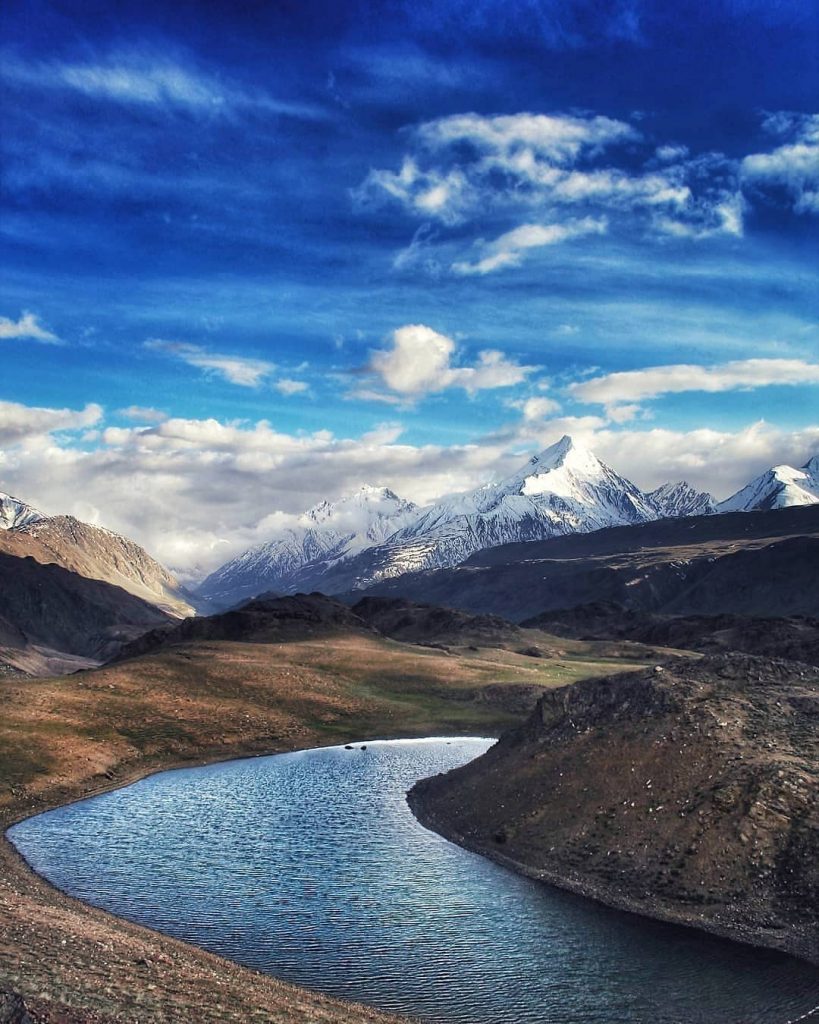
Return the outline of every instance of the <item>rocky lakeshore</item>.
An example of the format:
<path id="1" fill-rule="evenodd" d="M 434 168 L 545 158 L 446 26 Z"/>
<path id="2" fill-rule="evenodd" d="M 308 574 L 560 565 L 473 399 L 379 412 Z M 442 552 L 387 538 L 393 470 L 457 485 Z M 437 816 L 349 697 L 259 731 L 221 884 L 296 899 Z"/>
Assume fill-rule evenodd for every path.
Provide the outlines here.
<path id="1" fill-rule="evenodd" d="M 589 680 L 545 694 L 525 724 L 509 732 L 481 758 L 453 772 L 417 783 L 408 797 L 418 819 L 446 837 L 525 874 L 625 910 L 694 927 L 736 940 L 784 951 L 819 964 L 819 860 L 818 773 L 819 669 L 799 663 L 737 655 L 725 655 L 694 661 L 677 661 L 606 679 Z"/>

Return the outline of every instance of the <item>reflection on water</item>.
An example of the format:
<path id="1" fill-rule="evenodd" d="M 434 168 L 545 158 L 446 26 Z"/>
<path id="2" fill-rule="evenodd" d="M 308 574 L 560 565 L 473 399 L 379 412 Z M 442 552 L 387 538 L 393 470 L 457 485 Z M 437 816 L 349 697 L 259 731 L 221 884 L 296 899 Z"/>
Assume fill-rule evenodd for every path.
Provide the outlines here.
<path id="1" fill-rule="evenodd" d="M 365 749 L 329 748 L 166 772 L 120 790 L 32 818 L 10 829 L 10 837 L 34 867 L 61 888 L 93 904 L 295 983 L 433 1021 L 487 1024 L 781 1024 L 819 1003 L 819 971 L 801 962 L 611 910 L 520 877 L 451 844 L 417 824 L 406 804 L 405 792 L 417 779 L 460 765 L 484 751 L 490 740 L 368 741 Z"/>

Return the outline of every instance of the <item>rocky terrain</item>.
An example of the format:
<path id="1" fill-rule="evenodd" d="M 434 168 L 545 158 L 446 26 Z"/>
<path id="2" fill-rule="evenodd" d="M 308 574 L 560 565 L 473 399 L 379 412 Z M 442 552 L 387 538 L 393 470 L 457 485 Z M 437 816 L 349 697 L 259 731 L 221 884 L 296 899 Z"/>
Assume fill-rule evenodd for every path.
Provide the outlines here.
<path id="1" fill-rule="evenodd" d="M 123 643 L 153 628 L 169 622 L 169 617 L 159 609 L 122 589 L 101 581 L 85 578 L 56 565 L 44 565 L 30 557 L 21 558 L 0 552 L 0 662 L 29 672 L 46 671 L 54 673 L 74 670 L 88 664 L 76 658 L 100 661 L 113 655 Z"/>
<path id="2" fill-rule="evenodd" d="M 675 616 L 655 615 L 625 608 L 613 603 L 595 602 L 573 608 L 545 612 L 522 623 L 523 627 L 531 627 L 558 636 L 589 640 L 629 640 L 646 644 L 709 653 L 736 651 L 762 656 L 778 657 L 819 666 L 819 619 L 802 616 L 786 617 L 763 617 L 722 614 L 710 616 L 700 615 Z"/>
<path id="3" fill-rule="evenodd" d="M 369 596 L 394 597 L 458 608 L 468 612 L 495 614 L 514 621 L 526 620 L 543 612 L 597 602 L 612 602 L 628 609 L 669 615 L 720 614 L 763 616 L 819 615 L 819 596 L 815 568 L 819 561 L 819 505 L 802 508 L 673 519 L 523 544 L 505 545 L 476 553 L 459 566 L 383 580 L 364 591 Z"/>
<path id="4" fill-rule="evenodd" d="M 789 952 L 819 963 L 819 669 L 795 662 L 733 654 L 657 665 L 639 672 L 586 681 L 544 694 L 526 724 L 509 732 L 481 758 L 456 771 L 421 782 L 411 791 L 410 801 L 420 819 L 452 839 L 535 877 L 621 908 Z"/>
<path id="5" fill-rule="evenodd" d="M 247 602 L 233 610 L 209 616 L 187 618 L 179 623 L 146 632 L 116 653 L 116 661 L 154 652 L 184 643 L 208 641 L 237 641 L 263 643 L 278 643 L 353 633 L 373 632 L 347 605 L 320 594 L 297 594 L 289 597 L 261 598 Z"/>
<path id="6" fill-rule="evenodd" d="M 498 616 L 486 615 L 471 615 L 455 609 L 416 603 L 400 598 L 365 597 L 352 606 L 352 610 L 358 617 L 383 635 L 405 642 L 429 645 L 476 646 L 524 648 L 535 657 L 539 654 L 533 634 Z"/>

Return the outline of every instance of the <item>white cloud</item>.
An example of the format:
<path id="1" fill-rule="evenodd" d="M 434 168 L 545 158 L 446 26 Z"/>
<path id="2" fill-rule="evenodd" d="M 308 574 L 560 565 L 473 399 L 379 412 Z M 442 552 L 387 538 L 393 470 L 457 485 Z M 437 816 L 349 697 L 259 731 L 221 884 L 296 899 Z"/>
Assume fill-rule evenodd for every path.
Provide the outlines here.
<path id="1" fill-rule="evenodd" d="M 574 163 L 582 153 L 597 153 L 611 145 L 638 138 L 636 130 L 626 123 L 601 116 L 585 117 L 523 113 L 508 115 L 485 116 L 469 113 L 441 118 L 421 125 L 415 134 L 422 145 L 433 151 L 468 142 L 485 154 L 509 157 L 534 155 L 562 165 Z"/>
<path id="2" fill-rule="evenodd" d="M 456 353 L 456 343 L 450 338 L 422 324 L 410 324 L 392 331 L 390 348 L 372 353 L 371 368 L 378 375 L 389 390 L 410 399 L 456 387 L 471 393 L 481 390 L 512 386 L 521 382 L 535 368 L 520 365 L 496 350 L 486 350 L 479 353 L 478 362 L 473 366 L 454 367 L 451 362 Z"/>
<path id="3" fill-rule="evenodd" d="M 536 209 L 555 222 L 570 208 L 587 214 L 616 216 L 619 227 L 701 238 L 741 234 L 743 206 L 738 194 L 737 163 L 712 152 L 690 159 L 682 146 L 668 146 L 648 151 L 639 132 L 628 123 L 600 116 L 514 114 L 488 117 L 472 113 L 446 117 L 422 124 L 409 135 L 410 147 L 397 171 L 373 168 L 353 195 L 362 207 L 396 201 L 412 214 L 450 226 L 486 216 L 489 212 L 508 215 Z M 461 273 L 483 273 L 517 261 L 489 252 L 477 263 L 459 259 L 455 264 Z M 634 151 L 643 146 L 644 168 L 634 168 Z M 396 258 L 403 263 L 418 254 L 413 247 Z"/>
<path id="4" fill-rule="evenodd" d="M 41 408 L 0 400 L 0 445 L 14 445 L 29 441 L 44 442 L 52 433 L 64 431 L 79 431 L 95 425 L 101 420 L 103 412 L 102 407 L 94 403 L 88 404 L 81 410 Z"/>
<path id="5" fill-rule="evenodd" d="M 632 421 L 643 413 L 641 406 L 637 404 L 632 403 L 630 404 L 615 404 L 606 406 L 606 416 L 608 420 L 618 424 Z"/>
<path id="6" fill-rule="evenodd" d="M 746 188 L 767 191 L 778 189 L 786 192 L 796 213 L 819 214 L 819 114 L 810 116 L 779 113 L 768 117 L 766 127 L 779 134 L 789 133 L 792 139 L 769 153 L 752 154 L 744 158 L 741 165 L 742 180 Z"/>
<path id="7" fill-rule="evenodd" d="M 480 243 L 484 254 L 477 262 L 460 261 L 453 264 L 452 270 L 461 275 L 483 275 L 505 267 L 513 267 L 520 264 L 524 252 L 531 249 L 554 245 L 575 238 L 591 234 L 604 234 L 609 224 L 605 218 L 587 217 L 562 224 L 525 224 L 506 233 L 489 243 Z"/>
<path id="8" fill-rule="evenodd" d="M 150 339 L 144 343 L 147 349 L 164 353 L 179 359 L 190 365 L 220 376 L 229 382 L 239 386 L 257 388 L 276 369 L 275 364 L 266 361 L 237 356 L 214 353 L 194 344 L 154 339 Z"/>
<path id="9" fill-rule="evenodd" d="M 688 147 L 684 145 L 666 144 L 658 147 L 655 152 L 656 158 L 664 162 L 675 162 L 685 159 L 689 153 Z"/>
<path id="10" fill-rule="evenodd" d="M 0 340 L 7 339 L 7 340 L 25 338 L 47 343 L 58 343 L 59 339 L 55 334 L 42 327 L 39 321 L 39 317 L 29 312 L 25 312 L 15 321 L 6 317 L 0 317 Z"/>
<path id="11" fill-rule="evenodd" d="M 280 378 L 273 386 L 277 391 L 286 396 L 290 396 L 307 391 L 309 386 L 306 382 L 287 378 Z"/>
<path id="12" fill-rule="evenodd" d="M 797 359 L 747 359 L 710 366 L 691 364 L 677 364 L 609 374 L 569 385 L 568 390 L 577 400 L 614 406 L 633 401 L 655 398 L 663 394 L 693 391 L 720 392 L 741 389 L 745 390 L 774 385 L 793 385 L 819 383 L 819 364 Z"/>
<path id="13" fill-rule="evenodd" d="M 509 403 L 509 407 L 521 410 L 524 420 L 529 421 L 541 420 L 553 415 L 560 411 L 560 403 L 548 397 L 535 396 L 525 399 L 516 400 Z"/>

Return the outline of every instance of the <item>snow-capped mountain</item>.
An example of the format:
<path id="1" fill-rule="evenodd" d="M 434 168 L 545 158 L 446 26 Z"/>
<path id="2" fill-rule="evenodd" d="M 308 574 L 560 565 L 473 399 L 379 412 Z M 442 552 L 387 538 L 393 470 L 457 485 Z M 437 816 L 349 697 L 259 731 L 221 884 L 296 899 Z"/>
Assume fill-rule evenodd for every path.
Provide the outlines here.
<path id="1" fill-rule="evenodd" d="M 416 570 L 456 565 L 481 548 L 658 519 L 654 504 L 633 484 L 613 471 L 590 452 L 564 437 L 504 480 L 445 500 L 420 510 L 390 493 L 369 488 L 336 504 L 323 503 L 304 515 L 297 527 L 225 564 L 206 581 L 197 593 L 219 603 L 232 603 L 268 590 L 283 592 L 318 589 L 330 594 L 361 588 L 377 580 Z M 375 495 L 396 512 L 378 518 L 366 530 L 343 527 L 347 505 L 358 507 L 364 494 L 368 511 Z"/>
<path id="2" fill-rule="evenodd" d="M 698 491 L 684 480 L 676 483 L 666 483 L 645 495 L 655 509 L 659 518 L 673 518 L 714 514 L 717 510 L 717 501 L 710 493 Z"/>
<path id="3" fill-rule="evenodd" d="M 805 465 L 798 469 L 787 465 L 780 465 L 769 469 L 726 500 L 718 505 L 718 512 L 760 511 L 815 504 L 819 503 L 819 455 L 815 455 Z"/>
<path id="4" fill-rule="evenodd" d="M 387 488 L 366 485 L 334 502 L 324 501 L 300 516 L 295 525 L 287 528 L 269 542 L 253 548 L 230 560 L 205 579 L 197 591 L 199 595 L 223 607 L 267 591 L 286 593 L 310 588 L 309 579 L 320 578 L 329 570 L 363 550 L 381 543 L 417 516 L 417 506 L 400 498 Z"/>
<path id="5" fill-rule="evenodd" d="M 22 501 L 4 492 L 0 492 L 0 529 L 7 530 L 26 525 L 46 518 L 38 510 Z"/>
<path id="6" fill-rule="evenodd" d="M 642 522 L 658 518 L 654 507 L 634 484 L 614 472 L 591 452 L 564 436 L 560 441 L 530 459 L 518 471 L 498 483 L 487 485 L 431 506 L 412 523 L 392 536 L 387 543 L 394 551 L 393 564 L 397 572 L 455 565 L 479 549 L 512 542 L 543 539 L 568 533 L 587 532 L 605 527 Z"/>

